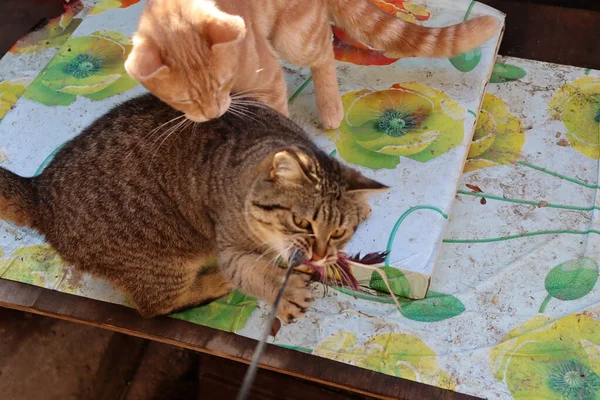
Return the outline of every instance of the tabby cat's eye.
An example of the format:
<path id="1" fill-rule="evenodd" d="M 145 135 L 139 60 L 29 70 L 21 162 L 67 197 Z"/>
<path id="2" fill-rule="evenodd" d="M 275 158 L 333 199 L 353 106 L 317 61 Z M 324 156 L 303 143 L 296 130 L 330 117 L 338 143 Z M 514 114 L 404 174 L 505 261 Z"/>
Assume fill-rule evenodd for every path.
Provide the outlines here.
<path id="1" fill-rule="evenodd" d="M 335 240 L 336 239 L 341 239 L 344 235 L 346 231 L 344 229 L 338 228 L 332 232 L 330 237 Z"/>
<path id="2" fill-rule="evenodd" d="M 294 216 L 293 220 L 294 220 L 295 225 L 300 228 L 306 230 L 310 228 L 311 226 L 310 222 L 306 219 L 299 218 L 295 216 Z"/>

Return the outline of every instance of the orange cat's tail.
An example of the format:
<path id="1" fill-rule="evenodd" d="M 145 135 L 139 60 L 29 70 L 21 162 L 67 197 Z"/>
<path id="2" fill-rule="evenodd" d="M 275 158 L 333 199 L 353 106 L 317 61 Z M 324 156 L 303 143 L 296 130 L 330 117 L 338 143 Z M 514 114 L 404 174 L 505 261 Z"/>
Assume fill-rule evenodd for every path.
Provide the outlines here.
<path id="1" fill-rule="evenodd" d="M 344 30 L 355 39 L 375 49 L 383 50 L 397 57 L 417 57 L 450 58 L 478 47 L 497 33 L 500 27 L 499 21 L 491 16 L 484 16 L 476 18 L 451 26 L 440 28 L 431 28 L 421 26 L 404 21 L 383 11 L 369 0 L 327 0 L 335 25 Z"/>
<path id="2" fill-rule="evenodd" d="M 23 178 L 5 169 L 0 167 L 0 218 L 10 221 L 20 226 L 25 226 L 32 227 L 33 221 L 33 214 L 35 207 L 33 189 L 31 178 Z"/>

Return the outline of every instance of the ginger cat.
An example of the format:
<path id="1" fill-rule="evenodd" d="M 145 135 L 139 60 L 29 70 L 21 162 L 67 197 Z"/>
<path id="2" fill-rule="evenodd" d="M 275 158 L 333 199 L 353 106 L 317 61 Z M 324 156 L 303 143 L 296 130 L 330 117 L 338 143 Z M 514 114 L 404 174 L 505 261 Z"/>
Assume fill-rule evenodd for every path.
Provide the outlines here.
<path id="1" fill-rule="evenodd" d="M 187 0 L 149 0 L 140 18 L 132 50 L 125 64 L 128 73 L 159 98 L 186 115 L 190 120 L 201 122 L 219 117 L 229 109 L 234 113 L 247 114 L 246 106 L 254 99 L 265 103 L 284 115 L 288 115 L 286 86 L 279 56 L 296 66 L 310 66 L 316 92 L 317 108 L 322 125 L 327 129 L 339 127 L 343 114 L 343 108 L 337 83 L 330 22 L 343 29 L 354 38 L 374 48 L 389 51 L 409 57 L 451 57 L 478 47 L 498 32 L 499 23 L 494 17 L 484 16 L 445 28 L 429 28 L 408 23 L 384 12 L 369 0 Z"/>

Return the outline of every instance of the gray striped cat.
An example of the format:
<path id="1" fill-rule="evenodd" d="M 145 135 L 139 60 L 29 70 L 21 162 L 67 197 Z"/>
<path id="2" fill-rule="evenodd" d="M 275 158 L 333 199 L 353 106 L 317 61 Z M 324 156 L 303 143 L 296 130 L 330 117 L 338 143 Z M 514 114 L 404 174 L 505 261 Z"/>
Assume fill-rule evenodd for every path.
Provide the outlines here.
<path id="1" fill-rule="evenodd" d="M 251 109 L 252 119 L 227 113 L 221 118 L 204 123 L 189 122 L 178 112 L 151 95 L 144 95 L 116 107 L 93 123 L 61 149 L 39 177 L 24 178 L 0 168 L 0 216 L 17 224 L 34 228 L 42 234 L 66 262 L 81 270 L 107 279 L 130 297 L 142 315 L 151 317 L 202 304 L 225 295 L 235 288 L 272 303 L 287 271 L 279 266 L 278 258 L 288 260 L 298 251 L 318 265 L 335 264 L 338 251 L 351 238 L 357 227 L 370 213 L 366 195 L 387 187 L 343 165 L 317 148 L 297 125 L 274 111 L 259 107 Z M 308 275 L 295 272 L 288 283 L 278 314 L 285 323 L 301 317 L 313 300 Z"/>

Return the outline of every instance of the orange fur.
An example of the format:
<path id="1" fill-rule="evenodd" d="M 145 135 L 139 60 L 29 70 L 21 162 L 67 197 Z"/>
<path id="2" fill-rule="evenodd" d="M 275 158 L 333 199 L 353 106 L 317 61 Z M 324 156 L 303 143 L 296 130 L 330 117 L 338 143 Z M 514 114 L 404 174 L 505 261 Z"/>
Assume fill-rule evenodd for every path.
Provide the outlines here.
<path id="1" fill-rule="evenodd" d="M 451 57 L 479 46 L 497 32 L 500 23 L 493 17 L 480 17 L 446 28 L 429 28 L 407 23 L 384 12 L 368 0 L 216 0 L 149 0 L 140 20 L 132 51 L 126 63 L 126 70 L 155 95 L 175 108 L 185 113 L 188 118 L 200 122 L 219 117 L 229 109 L 232 113 L 246 114 L 245 106 L 253 99 L 263 102 L 287 116 L 287 93 L 279 56 L 296 66 L 310 66 L 315 85 L 317 109 L 324 128 L 337 128 L 344 114 L 337 83 L 330 22 L 346 30 L 352 37 L 375 48 L 407 57 Z"/>

